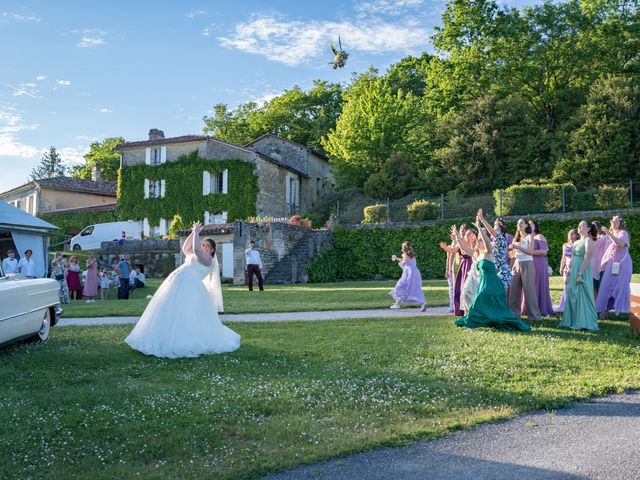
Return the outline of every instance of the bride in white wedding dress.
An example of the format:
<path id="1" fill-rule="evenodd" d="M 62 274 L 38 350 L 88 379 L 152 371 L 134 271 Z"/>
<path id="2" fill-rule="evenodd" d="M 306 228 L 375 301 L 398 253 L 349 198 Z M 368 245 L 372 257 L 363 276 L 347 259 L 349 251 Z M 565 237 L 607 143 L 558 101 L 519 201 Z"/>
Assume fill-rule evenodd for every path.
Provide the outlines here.
<path id="1" fill-rule="evenodd" d="M 215 256 L 216 246 L 214 240 L 206 239 L 201 243 L 199 234 L 202 228 L 200 223 L 196 221 L 183 247 L 187 261 L 168 276 L 155 293 L 133 330 L 125 340 L 128 345 L 144 354 L 167 358 L 194 357 L 204 354 L 230 352 L 240 348 L 240 336 L 220 322 L 217 312 L 223 310 L 218 263 Z"/>

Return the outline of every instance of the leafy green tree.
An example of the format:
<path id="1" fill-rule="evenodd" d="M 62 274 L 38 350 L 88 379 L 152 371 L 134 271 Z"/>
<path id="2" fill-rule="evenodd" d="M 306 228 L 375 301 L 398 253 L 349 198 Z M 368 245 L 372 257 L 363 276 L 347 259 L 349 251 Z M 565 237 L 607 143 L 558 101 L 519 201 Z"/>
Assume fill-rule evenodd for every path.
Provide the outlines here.
<path id="1" fill-rule="evenodd" d="M 392 154 L 384 163 L 380 170 L 370 175 L 364 184 L 364 192 L 374 198 L 380 199 L 389 198 L 397 199 L 405 195 L 414 182 L 414 168 L 402 155 Z"/>
<path id="2" fill-rule="evenodd" d="M 385 74 L 385 78 L 394 93 L 400 92 L 407 93 L 411 93 L 417 97 L 423 96 L 426 85 L 426 75 L 433 56 L 425 52 L 419 57 L 407 56 L 402 59 L 396 64 L 392 65 Z"/>
<path id="3" fill-rule="evenodd" d="M 180 214 L 174 214 L 173 220 L 169 229 L 168 234 L 169 238 L 176 239 L 178 238 L 178 232 L 186 229 Z"/>
<path id="4" fill-rule="evenodd" d="M 639 179 L 638 168 L 640 164 L 640 82 L 637 77 L 608 76 L 595 82 L 590 90 L 586 104 L 578 111 L 579 126 L 571 133 L 568 149 L 568 156 L 557 164 L 553 174 L 555 181 L 571 181 L 578 187 L 589 187 L 605 183 L 626 183 L 631 179 Z"/>
<path id="5" fill-rule="evenodd" d="M 308 92 L 296 86 L 261 106 L 252 101 L 241 105 L 233 112 L 225 105 L 219 104 L 214 107 L 214 116 L 204 118 L 205 124 L 204 131 L 223 140 L 238 144 L 246 144 L 260 136 L 269 133 L 315 148 L 322 149 L 321 138 L 334 128 L 341 109 L 342 89 L 340 85 L 317 80 Z"/>
<path id="6" fill-rule="evenodd" d="M 66 172 L 66 167 L 63 165 L 61 157 L 54 146 L 51 146 L 49 150 L 45 152 L 41 158 L 39 165 L 33 169 L 30 174 L 31 180 L 34 180 L 64 176 Z"/>
<path id="7" fill-rule="evenodd" d="M 94 165 L 99 167 L 101 180 L 106 181 L 116 181 L 120 162 L 120 154 L 114 149 L 125 141 L 123 137 L 111 137 L 105 139 L 101 142 L 93 142 L 90 147 L 90 151 L 84 156 L 85 163 L 71 168 L 71 176 L 76 178 L 91 179 Z"/>
<path id="8" fill-rule="evenodd" d="M 411 92 L 405 96 L 400 92 L 395 94 L 384 78 L 380 77 L 373 69 L 356 78 L 344 95 L 344 106 L 335 128 L 331 130 L 322 143 L 329 156 L 334 167 L 338 187 L 362 186 L 371 174 L 379 170 L 392 153 L 402 154 L 410 163 L 414 163 L 418 155 L 417 150 L 411 139 L 412 130 L 420 120 L 421 114 L 419 103 Z"/>

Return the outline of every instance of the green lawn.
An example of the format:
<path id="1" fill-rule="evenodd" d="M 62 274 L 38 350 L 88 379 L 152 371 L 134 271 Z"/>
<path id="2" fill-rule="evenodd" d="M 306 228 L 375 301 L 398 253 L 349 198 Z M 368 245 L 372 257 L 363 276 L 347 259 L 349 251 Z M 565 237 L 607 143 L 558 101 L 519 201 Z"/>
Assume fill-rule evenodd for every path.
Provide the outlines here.
<path id="1" fill-rule="evenodd" d="M 285 468 L 384 445 L 399 445 L 537 408 L 555 409 L 574 399 L 640 387 L 639 341 L 624 322 L 604 321 L 599 333 L 573 332 L 557 328 L 558 320 L 545 320 L 542 326 L 529 333 L 461 329 L 452 325 L 452 318 L 422 317 L 409 318 L 314 322 L 235 324 L 231 326 L 242 335 L 242 346 L 237 352 L 194 359 L 167 360 L 144 356 L 121 343 L 131 326 L 69 327 L 54 329 L 50 341 L 42 345 L 19 344 L 0 349 L 0 424 L 3 430 L 0 451 L 2 478 L 93 479 L 132 478 L 166 479 L 183 478 L 250 478 Z"/>
<path id="2" fill-rule="evenodd" d="M 287 285 L 267 285 L 264 292 L 248 292 L 246 287 L 223 286 L 223 293 L 225 305 L 225 313 L 259 313 L 359 309 L 387 308 L 392 302 L 388 292 L 395 286 L 395 281 L 358 281 L 321 284 Z M 135 291 L 128 301 L 115 301 L 116 290 L 111 289 L 109 293 L 110 300 L 88 304 L 83 301 L 75 302 L 64 306 L 64 317 L 140 316 L 149 301 L 146 296 L 152 294 L 162 281 L 158 279 L 149 279 L 147 288 Z M 425 297 L 430 306 L 448 306 L 448 289 L 446 280 L 428 280 L 423 283 Z M 562 277 L 551 277 L 551 293 L 554 304 L 559 303 L 562 293 Z M 640 281 L 640 275 L 634 275 L 634 281 Z"/>

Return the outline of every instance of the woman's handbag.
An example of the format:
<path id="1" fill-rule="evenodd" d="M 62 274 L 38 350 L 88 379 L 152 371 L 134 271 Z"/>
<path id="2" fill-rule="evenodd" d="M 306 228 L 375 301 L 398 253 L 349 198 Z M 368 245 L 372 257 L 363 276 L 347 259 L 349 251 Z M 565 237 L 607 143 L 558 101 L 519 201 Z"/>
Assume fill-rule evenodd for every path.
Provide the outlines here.
<path id="1" fill-rule="evenodd" d="M 620 262 L 612 262 L 611 274 L 613 275 L 617 275 L 620 273 L 621 265 L 627 257 L 628 253 L 625 255 Z"/>
<path id="2" fill-rule="evenodd" d="M 56 274 L 54 278 L 56 279 L 54 280 L 60 281 L 64 279 L 64 274 Z"/>

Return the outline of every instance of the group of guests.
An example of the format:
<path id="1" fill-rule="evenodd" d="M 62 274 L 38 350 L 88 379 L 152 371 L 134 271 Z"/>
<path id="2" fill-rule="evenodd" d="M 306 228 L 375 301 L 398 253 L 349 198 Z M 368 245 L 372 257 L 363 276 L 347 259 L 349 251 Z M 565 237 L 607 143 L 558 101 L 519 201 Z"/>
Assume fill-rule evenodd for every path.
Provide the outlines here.
<path id="1" fill-rule="evenodd" d="M 94 303 L 99 293 L 102 300 L 107 300 L 109 288 L 117 288 L 118 294 L 118 299 L 128 299 L 131 291 L 145 286 L 145 277 L 139 268 L 132 269 L 129 259 L 120 258 L 115 261 L 110 270 L 103 265 L 98 272 L 98 262 L 93 251 L 89 251 L 86 262 L 86 270 L 81 268 L 78 256 L 74 255 L 69 257 L 59 252 L 55 253 L 51 266 L 51 277 L 60 283 L 59 296 L 60 303 L 67 304 L 72 300 L 80 300 L 84 298 L 87 303 Z"/>
<path id="2" fill-rule="evenodd" d="M 498 217 L 491 225 L 480 208 L 473 226 L 451 226 L 450 244 L 440 242 L 440 246 L 447 254 L 445 274 L 449 284 L 450 312 L 459 317 L 455 324 L 472 328 L 480 326 L 503 327 L 527 331 L 542 318 L 562 313 L 561 327 L 598 331 L 598 316 L 603 319 L 612 308 L 617 314 L 630 312 L 630 285 L 632 270 L 632 261 L 629 255 L 630 238 L 622 218 L 618 215 L 612 218 L 610 228 L 585 220 L 569 232 L 567 242 L 563 246 L 560 270 L 564 278 L 564 291 L 558 313 L 554 311 L 549 286 L 548 243 L 535 220 L 518 219 L 514 237 L 508 233 L 505 221 Z M 412 243 L 405 241 L 402 245 L 402 255 L 390 257 L 403 269 L 402 276 L 390 294 L 396 302 L 390 308 L 400 308 L 401 303 L 421 305 L 423 311 L 427 308 Z M 526 314 L 527 322 L 522 319 Z"/>
<path id="3" fill-rule="evenodd" d="M 20 259 L 16 258 L 16 251 L 10 248 L 7 252 L 7 257 L 2 260 L 2 269 L 5 274 L 15 274 L 17 273 L 23 275 L 28 278 L 36 278 L 37 276 L 35 262 L 32 258 L 33 254 L 32 250 L 30 249 L 25 250 L 24 255 Z"/>

